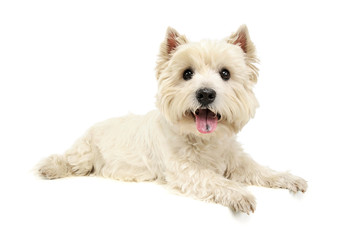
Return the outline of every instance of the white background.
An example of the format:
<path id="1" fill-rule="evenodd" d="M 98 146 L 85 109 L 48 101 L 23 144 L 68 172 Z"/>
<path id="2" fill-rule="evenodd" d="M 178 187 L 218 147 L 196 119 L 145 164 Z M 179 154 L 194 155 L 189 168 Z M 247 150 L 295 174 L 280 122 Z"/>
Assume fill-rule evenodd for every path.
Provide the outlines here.
<path id="1" fill-rule="evenodd" d="M 198 1 L 74 1 L 19 1 L 0 1 L 0 144 L 1 148 L 0 199 L 0 239 L 267 239 L 351 239 L 351 189 L 352 83 L 351 73 L 352 43 L 351 8 L 346 1 Z M 238 26 L 243 23 L 247 25 L 261 61 L 259 80 L 255 91 L 261 104 L 256 116 L 239 135 L 239 139 L 255 160 L 276 170 L 287 170 L 308 180 L 309 188 L 306 194 L 293 195 L 284 190 L 249 187 L 250 191 L 257 197 L 257 211 L 252 215 L 234 214 L 225 207 L 172 194 L 161 186 L 153 183 L 125 183 L 106 179 L 85 177 L 48 181 L 35 178 L 31 170 L 39 160 L 53 153 L 62 153 L 90 126 L 99 121 L 131 112 L 142 114 L 154 108 L 156 88 L 154 71 L 156 56 L 167 26 L 172 26 L 193 41 L 205 38 L 222 38 L 237 30 Z"/>

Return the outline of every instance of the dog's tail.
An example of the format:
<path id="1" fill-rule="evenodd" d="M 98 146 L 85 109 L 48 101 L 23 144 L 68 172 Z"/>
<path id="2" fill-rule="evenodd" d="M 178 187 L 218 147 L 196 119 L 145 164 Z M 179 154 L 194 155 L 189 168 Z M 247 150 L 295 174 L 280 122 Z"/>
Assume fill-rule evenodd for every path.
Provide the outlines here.
<path id="1" fill-rule="evenodd" d="M 61 155 L 52 155 L 44 159 L 36 166 L 35 171 L 42 177 L 48 179 L 53 179 L 66 177 L 71 176 L 81 176 L 88 175 L 94 172 L 94 159 L 96 156 L 96 149 L 91 143 L 91 139 L 88 133 L 85 136 L 78 140 L 76 142 L 65 154 Z"/>

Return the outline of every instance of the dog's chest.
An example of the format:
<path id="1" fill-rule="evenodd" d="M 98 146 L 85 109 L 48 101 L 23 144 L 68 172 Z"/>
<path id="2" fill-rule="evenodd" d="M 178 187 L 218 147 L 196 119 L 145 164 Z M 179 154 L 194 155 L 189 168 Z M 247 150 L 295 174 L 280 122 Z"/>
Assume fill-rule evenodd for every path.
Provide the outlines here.
<path id="1" fill-rule="evenodd" d="M 186 159 L 191 162 L 200 166 L 207 169 L 210 169 L 220 174 L 224 174 L 227 168 L 228 164 L 228 154 L 226 154 L 226 149 L 222 143 L 218 142 L 211 142 L 188 141 L 183 144 L 183 146 L 179 148 L 176 152 L 179 156 L 178 157 L 182 159 Z"/>

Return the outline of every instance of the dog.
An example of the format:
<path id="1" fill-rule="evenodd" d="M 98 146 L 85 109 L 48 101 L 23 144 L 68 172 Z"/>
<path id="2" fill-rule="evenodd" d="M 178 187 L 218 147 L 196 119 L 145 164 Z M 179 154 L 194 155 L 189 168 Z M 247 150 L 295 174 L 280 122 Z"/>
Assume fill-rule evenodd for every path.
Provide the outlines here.
<path id="1" fill-rule="evenodd" d="M 133 115 L 110 119 L 92 126 L 64 155 L 52 155 L 41 161 L 37 167 L 39 175 L 48 179 L 54 179 L 72 176 L 94 175 L 126 181 L 157 181 L 183 194 L 202 200 L 214 202 L 229 207 L 235 211 L 247 213 L 254 212 L 256 207 L 255 197 L 245 189 L 245 185 L 255 185 L 273 188 L 284 188 L 294 192 L 306 192 L 307 182 L 303 179 L 288 173 L 281 173 L 262 166 L 253 161 L 236 140 L 236 135 L 255 114 L 258 103 L 253 91 L 258 76 L 257 59 L 255 47 L 251 40 L 246 26 L 242 24 L 236 32 L 222 40 L 203 40 L 199 42 L 192 42 L 172 28 L 167 29 L 165 40 L 161 44 L 156 69 L 158 88 L 156 99 L 157 110 L 152 111 L 143 116 Z"/>

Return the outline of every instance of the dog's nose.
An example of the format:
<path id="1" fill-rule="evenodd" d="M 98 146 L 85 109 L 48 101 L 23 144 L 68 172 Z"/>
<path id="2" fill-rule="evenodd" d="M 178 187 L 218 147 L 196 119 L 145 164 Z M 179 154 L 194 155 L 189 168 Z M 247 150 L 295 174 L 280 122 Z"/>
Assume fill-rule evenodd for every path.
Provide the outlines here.
<path id="1" fill-rule="evenodd" d="M 207 88 L 203 88 L 196 91 L 196 97 L 199 103 L 203 105 L 201 106 L 205 106 L 211 103 L 215 100 L 216 94 L 216 93 L 213 89 Z"/>

